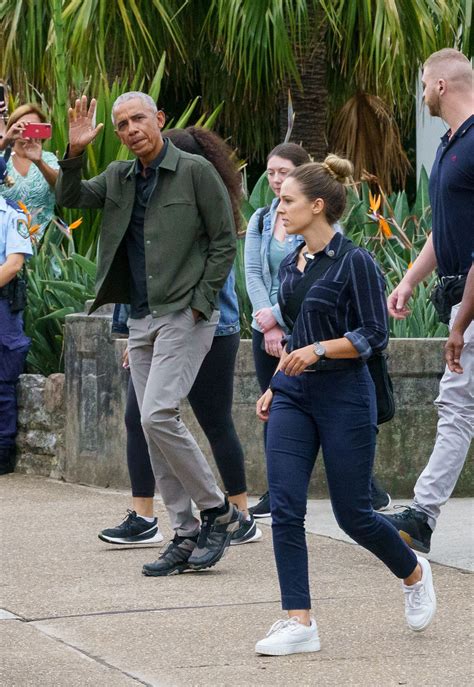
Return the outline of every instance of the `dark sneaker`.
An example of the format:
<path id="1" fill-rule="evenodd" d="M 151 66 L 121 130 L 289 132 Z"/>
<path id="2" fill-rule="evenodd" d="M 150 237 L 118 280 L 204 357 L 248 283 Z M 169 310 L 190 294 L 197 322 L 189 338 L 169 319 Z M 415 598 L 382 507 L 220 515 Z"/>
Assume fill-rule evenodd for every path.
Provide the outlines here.
<path id="1" fill-rule="evenodd" d="M 16 460 L 16 447 L 10 447 L 8 448 L 0 448 L 0 475 L 8 474 L 14 472 Z"/>
<path id="2" fill-rule="evenodd" d="M 189 559 L 189 564 L 192 569 L 199 570 L 214 566 L 222 557 L 226 549 L 230 544 L 231 537 L 244 523 L 244 515 L 232 504 L 226 503 L 227 509 L 224 514 L 220 514 L 214 510 L 202 511 L 201 516 L 202 523 L 201 530 L 196 547 Z"/>
<path id="3" fill-rule="evenodd" d="M 427 515 L 410 507 L 406 507 L 402 512 L 389 515 L 383 515 L 399 532 L 401 536 L 411 548 L 425 553 L 429 553 L 432 530 L 427 523 Z"/>
<path id="4" fill-rule="evenodd" d="M 268 490 L 266 493 L 261 496 L 258 502 L 255 506 L 249 508 L 249 514 L 256 518 L 271 517 L 270 498 Z"/>
<path id="5" fill-rule="evenodd" d="M 380 512 L 389 509 L 391 504 L 391 497 L 385 490 L 378 479 L 374 476 L 372 476 L 371 485 L 371 497 L 373 510 Z"/>
<path id="6" fill-rule="evenodd" d="M 179 574 L 190 568 L 188 561 L 197 544 L 196 540 L 179 536 L 176 534 L 174 538 L 155 562 L 143 565 L 142 572 L 145 576 L 166 576 L 175 574 Z"/>
<path id="7" fill-rule="evenodd" d="M 249 515 L 249 520 L 244 520 L 240 527 L 233 534 L 231 538 L 230 545 L 236 545 L 258 541 L 262 536 L 261 530 L 257 527 L 253 517 Z"/>
<path id="8" fill-rule="evenodd" d="M 126 545 L 143 544 L 158 543 L 163 541 L 163 536 L 159 530 L 157 519 L 155 517 L 152 523 L 148 522 L 137 514 L 135 511 L 128 510 L 127 515 L 123 522 L 116 527 L 102 530 L 98 536 L 101 540 L 108 543 Z"/>

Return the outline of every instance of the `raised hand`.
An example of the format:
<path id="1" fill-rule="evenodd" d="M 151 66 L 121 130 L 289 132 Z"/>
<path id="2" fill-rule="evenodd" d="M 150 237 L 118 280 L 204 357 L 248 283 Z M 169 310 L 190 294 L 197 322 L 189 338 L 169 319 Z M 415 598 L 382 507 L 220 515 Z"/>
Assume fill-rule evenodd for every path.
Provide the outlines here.
<path id="1" fill-rule="evenodd" d="M 42 157 L 42 145 L 41 140 L 35 139 L 28 139 L 23 143 L 22 141 L 22 146 L 24 153 L 25 157 L 34 162 L 39 162 Z"/>
<path id="2" fill-rule="evenodd" d="M 96 107 L 96 99 L 91 99 L 89 108 L 87 102 L 87 96 L 83 95 L 81 98 L 76 100 L 74 108 L 69 108 L 68 112 L 69 126 L 69 157 L 75 157 L 81 154 L 85 150 L 86 146 L 92 142 L 104 125 L 101 123 L 94 127 L 93 120 Z"/>

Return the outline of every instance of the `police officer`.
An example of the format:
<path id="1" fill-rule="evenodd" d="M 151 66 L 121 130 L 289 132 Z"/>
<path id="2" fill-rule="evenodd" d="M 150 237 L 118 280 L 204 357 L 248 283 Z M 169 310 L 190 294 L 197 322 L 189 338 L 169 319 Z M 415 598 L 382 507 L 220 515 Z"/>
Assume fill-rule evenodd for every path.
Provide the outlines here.
<path id="1" fill-rule="evenodd" d="M 0 474 L 6 474 L 13 471 L 15 466 L 15 438 L 17 431 L 17 417 L 16 384 L 23 369 L 30 344 L 30 339 L 24 335 L 22 313 L 25 303 L 26 289 L 21 273 L 26 257 L 32 255 L 32 249 L 26 217 L 14 204 L 0 197 Z M 0 183 L 4 183 L 6 175 L 6 165 L 4 159 L 0 157 Z"/>

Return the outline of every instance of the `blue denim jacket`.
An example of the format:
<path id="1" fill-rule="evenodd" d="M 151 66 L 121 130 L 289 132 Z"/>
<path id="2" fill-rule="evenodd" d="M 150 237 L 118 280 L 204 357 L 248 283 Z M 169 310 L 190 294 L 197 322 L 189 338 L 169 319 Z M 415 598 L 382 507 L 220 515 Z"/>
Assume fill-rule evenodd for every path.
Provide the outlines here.
<path id="1" fill-rule="evenodd" d="M 220 291 L 218 297 L 218 306 L 220 313 L 219 321 L 216 329 L 215 336 L 224 336 L 233 334 L 240 331 L 239 310 L 237 295 L 235 289 L 235 269 L 233 267 L 224 285 Z"/>
<path id="2" fill-rule="evenodd" d="M 235 272 L 233 267 L 227 279 L 218 296 L 218 308 L 220 312 L 220 318 L 216 329 L 215 336 L 224 336 L 233 334 L 240 331 L 238 300 L 235 289 Z M 114 309 L 112 327 L 112 331 L 126 335 L 128 334 L 127 322 L 130 312 L 130 306 L 117 304 Z"/>
<path id="3" fill-rule="evenodd" d="M 258 224 L 262 209 L 258 209 L 252 216 L 249 221 L 246 233 L 245 246 L 245 273 L 247 290 L 252 306 L 252 314 L 254 318 L 252 322 L 252 328 L 261 331 L 255 319 L 255 312 L 263 308 L 269 307 L 280 326 L 286 330 L 280 311 L 279 304 L 271 305 L 269 294 L 271 290 L 272 282 L 269 263 L 269 248 L 273 233 L 277 215 L 276 210 L 279 201 L 276 197 L 271 203 L 270 210 L 264 217 L 262 234 L 260 234 Z M 287 255 L 293 251 L 300 242 L 304 241 L 300 235 L 286 236 L 285 243 L 285 250 Z"/>

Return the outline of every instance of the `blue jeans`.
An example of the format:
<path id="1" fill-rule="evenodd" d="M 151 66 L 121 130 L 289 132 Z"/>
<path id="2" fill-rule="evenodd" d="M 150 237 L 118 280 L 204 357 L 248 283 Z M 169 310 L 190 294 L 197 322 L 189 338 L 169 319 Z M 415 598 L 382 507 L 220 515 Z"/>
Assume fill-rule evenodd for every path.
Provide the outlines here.
<path id="1" fill-rule="evenodd" d="M 308 560 L 304 526 L 309 482 L 319 448 L 322 448 L 332 507 L 339 526 L 354 540 L 382 560 L 397 577 L 406 578 L 413 572 L 417 564 L 416 556 L 400 537 L 396 529 L 371 509 L 370 485 L 376 440 L 376 409 L 374 385 L 366 366 L 360 365 L 349 369 L 324 372 L 308 372 L 296 377 L 289 377 L 279 371 L 272 382 L 274 394 L 268 425 L 267 446 L 267 469 L 271 504 L 273 544 L 281 592 L 283 610 L 311 608 L 308 573 Z"/>

